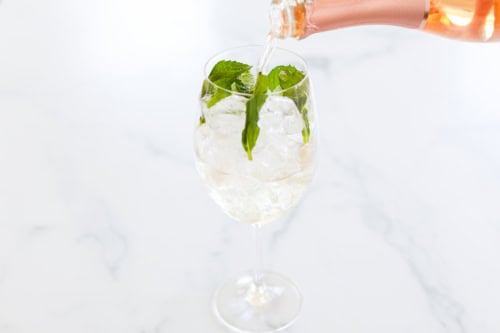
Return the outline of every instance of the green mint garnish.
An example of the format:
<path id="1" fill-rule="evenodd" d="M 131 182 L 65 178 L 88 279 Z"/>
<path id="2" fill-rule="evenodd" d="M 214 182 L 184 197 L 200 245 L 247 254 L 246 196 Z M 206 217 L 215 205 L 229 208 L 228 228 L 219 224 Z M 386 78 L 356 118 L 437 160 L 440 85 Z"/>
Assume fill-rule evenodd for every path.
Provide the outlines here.
<path id="1" fill-rule="evenodd" d="M 267 93 L 268 89 L 268 77 L 260 72 L 257 77 L 256 83 L 253 95 L 246 103 L 246 116 L 245 127 L 242 133 L 242 144 L 248 156 L 249 161 L 253 159 L 252 155 L 252 151 L 256 144 L 260 131 L 258 124 L 260 110 L 267 99 L 268 95 Z"/>
<path id="2" fill-rule="evenodd" d="M 210 108 L 234 92 L 243 93 L 251 95 L 246 103 L 246 114 L 245 125 L 242 135 L 242 145 L 248 156 L 249 161 L 253 159 L 252 152 L 257 142 L 260 132 L 258 124 L 260 111 L 269 96 L 269 91 L 277 92 L 282 96 L 290 98 L 295 104 L 302 116 L 304 123 L 302 134 L 304 143 L 308 143 L 310 139 L 310 126 L 306 104 L 308 99 L 309 83 L 305 78 L 305 73 L 292 66 L 278 66 L 271 70 L 268 75 L 258 73 L 256 81 L 250 71 L 252 66 L 235 61 L 222 60 L 216 64 L 209 75 L 208 79 L 203 82 L 201 97 L 205 99 L 206 106 Z M 206 122 L 203 114 L 198 121 L 200 126 Z"/>
<path id="3" fill-rule="evenodd" d="M 310 139 L 310 127 L 307 108 L 304 107 L 301 111 L 304 123 L 304 127 L 302 131 L 302 134 L 304 143 L 309 143 Z"/>
<path id="4" fill-rule="evenodd" d="M 288 97 L 293 100 L 302 116 L 304 123 L 304 128 L 302 132 L 304 143 L 308 143 L 310 139 L 310 128 L 308 116 L 308 111 L 305 105 L 308 99 L 309 83 L 308 81 L 304 81 L 301 85 L 293 89 L 288 89 L 300 83 L 305 77 L 304 73 L 293 66 L 289 65 L 287 66 L 278 66 L 272 69 L 268 75 L 269 79 L 269 86 L 270 90 L 274 91 L 287 90 L 282 93 L 283 96 Z"/>
<path id="5" fill-rule="evenodd" d="M 222 60 L 217 63 L 213 68 L 210 73 L 208 77 L 209 80 L 214 83 L 217 83 L 217 81 L 230 78 L 230 79 L 234 80 L 243 73 L 248 72 L 251 66 L 240 62 L 228 60 Z"/>
<path id="6" fill-rule="evenodd" d="M 232 84 L 231 89 L 233 91 L 238 91 L 236 92 L 251 94 L 255 85 L 254 76 L 248 71 L 239 75 L 234 83 Z"/>
<path id="7" fill-rule="evenodd" d="M 208 95 L 211 95 L 206 103 L 208 108 L 213 106 L 226 97 L 230 96 L 232 91 L 243 93 L 249 93 L 253 84 L 253 79 L 251 74 L 249 71 L 251 67 L 249 65 L 235 61 L 222 60 L 217 63 L 211 71 L 208 77 L 208 81 L 205 79 L 202 90 L 202 98 Z"/>
<path id="8" fill-rule="evenodd" d="M 222 87 L 223 89 L 219 89 L 217 88 L 212 85 L 210 85 L 209 92 L 211 95 L 210 99 L 207 102 L 207 107 L 210 108 L 214 106 L 216 104 L 221 100 L 231 95 L 231 93 L 224 89 L 228 89 L 229 88 Z M 223 82 L 219 82 L 219 84 L 221 83 Z"/>
<path id="9" fill-rule="evenodd" d="M 270 73 L 268 74 L 269 78 L 269 88 L 273 91 L 277 90 L 278 87 L 280 90 L 284 90 L 294 86 L 299 83 L 304 79 L 305 75 L 304 73 L 293 66 L 289 65 L 287 66 L 278 66 L 272 69 Z"/>

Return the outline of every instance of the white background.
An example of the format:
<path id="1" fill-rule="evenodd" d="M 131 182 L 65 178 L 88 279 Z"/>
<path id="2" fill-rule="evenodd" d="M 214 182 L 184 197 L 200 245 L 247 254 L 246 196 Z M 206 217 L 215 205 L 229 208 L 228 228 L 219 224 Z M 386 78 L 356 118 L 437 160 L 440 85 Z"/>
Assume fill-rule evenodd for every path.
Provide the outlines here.
<path id="1" fill-rule="evenodd" d="M 192 136 L 205 60 L 222 49 L 250 43 L 263 43 L 267 29 L 268 1 L 122 0 L 63 1 L 1 0 L 0 5 L 0 333 L 105 333 L 226 332 L 211 315 L 210 302 L 214 289 L 227 278 L 252 265 L 251 227 L 231 221 L 210 199 L 193 167 Z M 500 44 L 470 44 L 394 27 L 358 27 L 320 34 L 301 41 L 286 41 L 279 44 L 302 54 L 310 65 L 321 129 L 321 161 L 315 182 L 300 206 L 285 218 L 266 227 L 266 265 L 297 281 L 305 297 L 302 315 L 290 332 L 498 333 L 500 325 Z"/>

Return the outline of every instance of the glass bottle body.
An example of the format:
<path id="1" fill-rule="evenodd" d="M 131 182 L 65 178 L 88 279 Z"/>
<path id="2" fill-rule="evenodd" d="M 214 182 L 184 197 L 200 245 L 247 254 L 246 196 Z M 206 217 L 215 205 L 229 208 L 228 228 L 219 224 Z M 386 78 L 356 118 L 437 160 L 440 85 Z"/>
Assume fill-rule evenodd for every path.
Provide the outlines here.
<path id="1" fill-rule="evenodd" d="M 337 0 L 273 0 L 271 8 L 271 35 L 278 38 L 286 38 L 290 37 L 302 39 L 314 33 L 352 26 L 371 24 L 383 24 L 418 29 L 443 36 L 462 40 L 482 42 L 500 40 L 500 0 L 408 0 L 402 1 L 380 0 L 361 0 L 357 1 Z"/>

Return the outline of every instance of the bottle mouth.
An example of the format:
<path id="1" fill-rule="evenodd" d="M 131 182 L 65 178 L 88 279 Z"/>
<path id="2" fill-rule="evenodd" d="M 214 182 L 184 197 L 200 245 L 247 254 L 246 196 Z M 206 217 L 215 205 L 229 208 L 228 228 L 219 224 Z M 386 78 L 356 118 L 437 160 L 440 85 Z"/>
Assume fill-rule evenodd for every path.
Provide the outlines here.
<path id="1" fill-rule="evenodd" d="M 276 38 L 287 38 L 293 35 L 293 24 L 291 24 L 294 19 L 293 12 L 293 8 L 295 5 L 295 1 L 279 0 L 273 0 L 271 6 L 269 14 L 270 23 L 271 23 L 269 35 Z"/>
<path id="2" fill-rule="evenodd" d="M 305 9 L 306 5 L 311 3 L 315 0 L 272 0 L 269 16 L 271 25 L 269 34 L 271 37 L 283 39 L 288 38 L 296 38 L 300 39 L 304 33 L 305 23 L 306 18 Z"/>

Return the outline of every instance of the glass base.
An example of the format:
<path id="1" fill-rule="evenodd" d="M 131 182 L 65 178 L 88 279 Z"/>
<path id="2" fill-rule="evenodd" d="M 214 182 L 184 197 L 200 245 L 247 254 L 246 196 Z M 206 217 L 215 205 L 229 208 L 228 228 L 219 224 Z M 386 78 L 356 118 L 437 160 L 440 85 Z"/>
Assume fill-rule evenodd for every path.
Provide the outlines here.
<path id="1" fill-rule="evenodd" d="M 214 299 L 214 306 L 215 314 L 222 323 L 234 331 L 239 332 L 269 333 L 280 331 L 292 325 L 299 315 L 302 304 L 302 296 L 297 287 L 293 282 L 277 273 L 265 272 L 259 276 L 259 285 L 254 282 L 253 273 L 246 273 L 227 282 L 217 290 Z"/>

